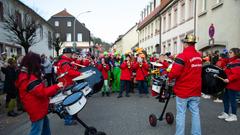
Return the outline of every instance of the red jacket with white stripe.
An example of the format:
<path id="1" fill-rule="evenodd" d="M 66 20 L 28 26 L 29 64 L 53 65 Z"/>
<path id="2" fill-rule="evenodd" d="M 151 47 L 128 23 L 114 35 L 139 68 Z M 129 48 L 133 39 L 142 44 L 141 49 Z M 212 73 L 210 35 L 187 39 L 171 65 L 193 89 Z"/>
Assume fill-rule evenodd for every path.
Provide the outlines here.
<path id="1" fill-rule="evenodd" d="M 109 65 L 107 63 L 104 67 L 103 64 L 99 64 L 97 67 L 99 71 L 101 71 L 102 74 L 105 81 L 106 80 L 108 79 L 108 72 L 110 69 Z"/>
<path id="2" fill-rule="evenodd" d="M 188 46 L 188 47 L 184 49 L 183 53 L 179 54 L 176 58 L 172 68 L 168 76 L 170 80 L 175 79 L 177 80 L 173 89 L 176 95 L 177 96 L 181 98 L 186 98 L 196 96 L 201 96 L 202 75 L 202 60 L 200 54 L 195 50 L 194 46 Z"/>
<path id="3" fill-rule="evenodd" d="M 148 75 L 148 69 L 149 67 L 147 63 L 145 62 L 143 62 L 141 68 L 139 62 L 135 62 L 133 66 L 133 69 L 137 70 L 136 71 L 136 79 L 137 81 L 141 81 L 145 80 Z"/>
<path id="4" fill-rule="evenodd" d="M 227 75 L 228 80 L 229 78 L 229 82 L 226 87 L 226 88 L 237 91 L 240 91 L 240 58 L 235 57 L 233 58 L 228 59 L 231 61 L 227 64 L 227 69 L 226 67 L 225 72 Z"/>
<path id="5" fill-rule="evenodd" d="M 120 80 L 125 80 L 130 81 L 132 76 L 132 63 L 130 67 L 129 68 L 126 61 L 125 61 L 120 65 L 121 73 Z"/>
<path id="6" fill-rule="evenodd" d="M 28 73 L 24 72 L 20 72 L 18 78 L 15 83 L 19 91 L 20 98 L 23 104 L 25 109 L 29 116 L 31 121 L 34 122 L 39 120 L 43 118 L 48 114 L 49 98 L 50 97 L 57 93 L 57 90 L 60 89 L 56 84 L 49 87 L 45 87 L 44 83 L 39 80 L 38 79 L 35 75 L 31 74 L 28 77 Z"/>

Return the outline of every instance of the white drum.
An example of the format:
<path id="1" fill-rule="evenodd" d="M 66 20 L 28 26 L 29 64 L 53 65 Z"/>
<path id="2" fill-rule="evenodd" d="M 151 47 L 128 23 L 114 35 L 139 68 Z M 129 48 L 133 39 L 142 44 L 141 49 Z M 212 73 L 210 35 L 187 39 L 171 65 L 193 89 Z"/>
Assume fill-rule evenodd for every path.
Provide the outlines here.
<path id="1" fill-rule="evenodd" d="M 79 76 L 75 78 L 71 79 L 74 81 L 77 81 L 85 79 L 93 75 L 94 74 L 96 74 L 96 72 L 91 70 L 84 72 Z"/>
<path id="2" fill-rule="evenodd" d="M 64 100 L 64 99 L 68 96 L 61 93 L 63 92 L 60 93 L 56 95 L 50 99 L 50 104 L 58 104 Z"/>
<path id="3" fill-rule="evenodd" d="M 82 110 L 82 109 L 85 105 L 87 101 L 87 100 L 82 92 L 76 92 L 78 93 L 74 93 L 70 95 L 64 99 L 63 103 L 62 103 L 66 111 L 71 115 L 77 114 L 78 112 Z"/>
<path id="4" fill-rule="evenodd" d="M 152 86 L 152 90 L 157 93 L 160 93 L 161 88 L 162 87 L 153 83 Z"/>

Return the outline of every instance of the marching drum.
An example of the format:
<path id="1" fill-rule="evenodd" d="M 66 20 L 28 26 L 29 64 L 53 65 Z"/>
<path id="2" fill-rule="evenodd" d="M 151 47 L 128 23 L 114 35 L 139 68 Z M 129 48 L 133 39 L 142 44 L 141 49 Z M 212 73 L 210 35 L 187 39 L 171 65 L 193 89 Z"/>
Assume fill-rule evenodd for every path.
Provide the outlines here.
<path id="1" fill-rule="evenodd" d="M 87 101 L 87 100 L 82 92 L 76 92 L 78 93 L 74 93 L 70 95 L 64 99 L 62 104 L 66 111 L 71 115 L 77 114 L 85 105 Z"/>
<path id="2" fill-rule="evenodd" d="M 91 71 L 96 73 L 94 74 L 93 74 L 87 78 L 84 79 L 84 81 L 88 83 L 90 88 L 92 89 L 93 93 L 96 93 L 100 91 L 102 87 L 104 82 L 104 78 L 103 78 L 102 74 L 97 68 L 89 66 L 90 67 L 85 67 L 80 69 L 79 71 L 82 72 Z"/>
<path id="3" fill-rule="evenodd" d="M 84 96 L 87 96 L 92 90 L 89 86 L 87 82 L 84 82 L 80 83 L 73 87 L 73 89 L 71 90 L 73 93 L 81 91 L 82 93 L 83 91 Z"/>
<path id="4" fill-rule="evenodd" d="M 225 78 L 223 79 L 227 78 L 226 74 L 223 70 L 216 66 L 212 65 L 205 65 L 207 66 L 203 66 L 202 71 L 202 91 L 204 94 L 208 94 L 211 95 L 216 94 L 220 92 L 225 88 L 226 84 L 227 83 L 225 83 L 220 79 L 218 78 Z"/>

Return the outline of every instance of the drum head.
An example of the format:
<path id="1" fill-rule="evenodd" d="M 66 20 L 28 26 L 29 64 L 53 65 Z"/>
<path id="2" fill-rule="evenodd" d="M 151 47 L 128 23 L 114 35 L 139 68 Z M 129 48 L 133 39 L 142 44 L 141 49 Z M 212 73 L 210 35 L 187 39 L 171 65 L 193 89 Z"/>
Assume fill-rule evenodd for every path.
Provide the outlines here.
<path id="1" fill-rule="evenodd" d="M 73 104 L 77 102 L 77 100 L 78 102 L 80 98 L 81 99 L 83 95 L 83 93 L 81 92 L 76 92 L 78 93 L 74 93 L 64 99 L 63 104 L 64 106 L 68 106 Z"/>
<path id="2" fill-rule="evenodd" d="M 205 65 L 207 66 L 203 66 L 202 71 L 202 92 L 205 94 L 213 95 L 218 93 L 222 91 L 223 91 L 224 87 L 225 89 L 226 84 L 227 83 L 225 83 L 221 80 L 213 76 L 215 75 L 215 74 L 219 76 L 219 77 L 226 78 L 227 78 L 226 74 L 223 70 L 216 66 L 210 65 Z"/>
<path id="3" fill-rule="evenodd" d="M 104 81 L 104 79 L 101 72 L 96 68 L 94 67 L 90 67 L 91 66 L 87 67 L 84 67 L 79 70 L 81 72 L 85 72 L 91 70 L 96 72 L 96 73 L 89 77 L 83 80 L 86 82 L 88 82 L 88 83 L 90 87 L 93 91 L 93 93 L 96 93 L 100 91 L 103 85 Z"/>

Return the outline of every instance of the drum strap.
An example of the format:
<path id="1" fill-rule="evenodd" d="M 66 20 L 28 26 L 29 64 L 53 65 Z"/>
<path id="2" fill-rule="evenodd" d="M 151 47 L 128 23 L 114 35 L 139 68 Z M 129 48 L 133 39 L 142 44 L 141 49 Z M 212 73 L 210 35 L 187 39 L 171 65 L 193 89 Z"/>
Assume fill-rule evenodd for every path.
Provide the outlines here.
<path id="1" fill-rule="evenodd" d="M 41 84 L 42 81 L 40 80 L 35 80 L 31 82 L 27 87 L 27 92 L 29 92 L 34 89 L 34 88 L 40 84 Z"/>
<path id="2" fill-rule="evenodd" d="M 182 59 L 178 58 L 175 58 L 175 61 L 176 63 L 184 66 L 185 64 L 185 63 Z"/>
<path id="3" fill-rule="evenodd" d="M 240 63 L 235 63 L 233 64 L 229 64 L 228 63 L 227 68 L 231 68 L 240 67 Z"/>

